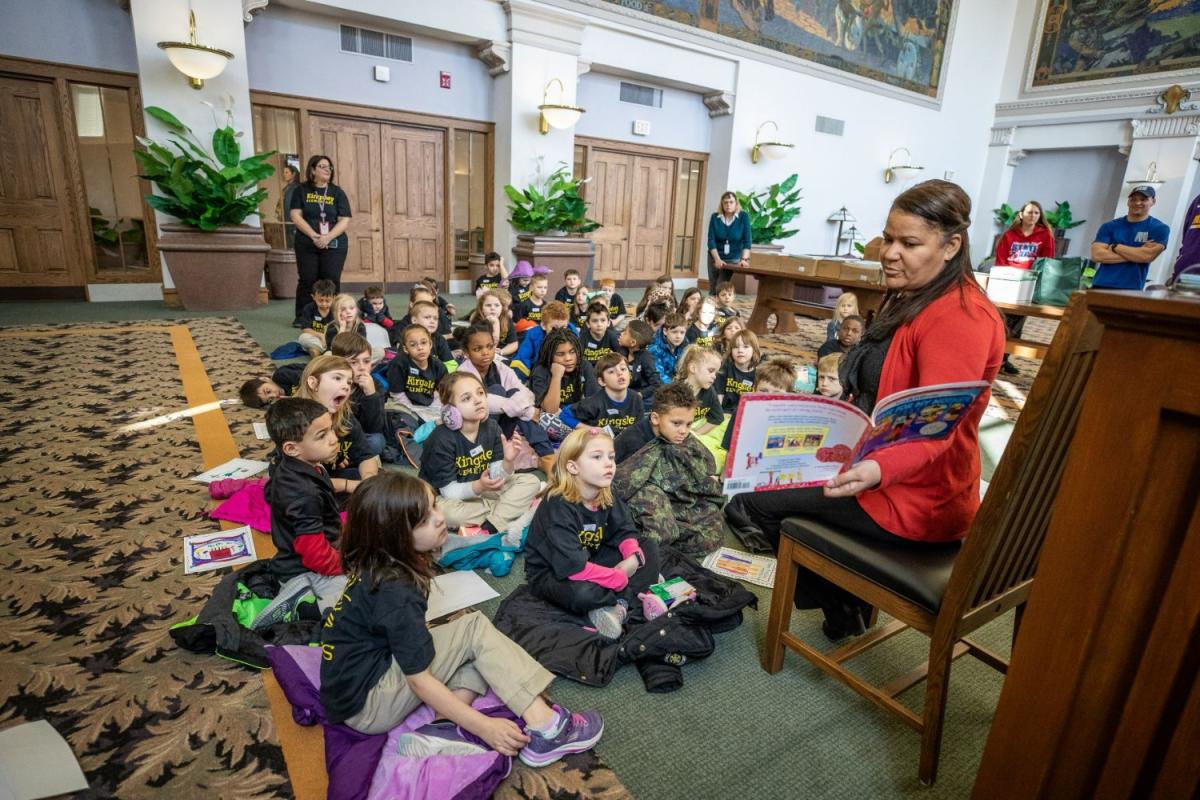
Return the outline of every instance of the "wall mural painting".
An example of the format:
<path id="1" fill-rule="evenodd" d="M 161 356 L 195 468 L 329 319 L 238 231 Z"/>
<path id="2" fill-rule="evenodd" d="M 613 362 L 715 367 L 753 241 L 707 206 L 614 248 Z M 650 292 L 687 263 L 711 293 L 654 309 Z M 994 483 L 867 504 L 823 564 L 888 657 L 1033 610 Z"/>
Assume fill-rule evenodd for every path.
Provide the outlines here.
<path id="1" fill-rule="evenodd" d="M 1200 0 L 1048 0 L 1032 83 L 1033 87 L 1153 74 L 1200 67 Z"/>
<path id="2" fill-rule="evenodd" d="M 941 70 L 954 0 L 605 0 L 610 3 L 750 43 L 932 97 L 937 97 Z"/>

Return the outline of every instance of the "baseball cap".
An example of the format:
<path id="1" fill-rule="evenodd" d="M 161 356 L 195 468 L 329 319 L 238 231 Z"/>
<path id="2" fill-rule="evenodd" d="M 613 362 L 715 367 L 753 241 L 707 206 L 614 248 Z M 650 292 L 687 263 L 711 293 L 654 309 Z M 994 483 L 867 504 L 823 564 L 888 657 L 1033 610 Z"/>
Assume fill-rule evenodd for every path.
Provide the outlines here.
<path id="1" fill-rule="evenodd" d="M 1156 192 L 1153 186 L 1147 185 L 1140 185 L 1133 188 L 1129 193 L 1129 195 L 1135 194 L 1141 194 L 1150 199 L 1156 199 Z"/>

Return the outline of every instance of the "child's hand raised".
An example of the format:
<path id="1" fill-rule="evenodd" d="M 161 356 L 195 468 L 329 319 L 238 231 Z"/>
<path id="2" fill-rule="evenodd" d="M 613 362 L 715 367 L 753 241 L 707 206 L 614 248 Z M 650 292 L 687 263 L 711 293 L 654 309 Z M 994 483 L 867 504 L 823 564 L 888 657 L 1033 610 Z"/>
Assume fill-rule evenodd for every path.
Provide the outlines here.
<path id="1" fill-rule="evenodd" d="M 528 442 L 519 431 L 516 431 L 511 439 L 502 436 L 504 462 L 511 463 L 517 460 L 521 457 L 526 454 L 529 446 Z"/>

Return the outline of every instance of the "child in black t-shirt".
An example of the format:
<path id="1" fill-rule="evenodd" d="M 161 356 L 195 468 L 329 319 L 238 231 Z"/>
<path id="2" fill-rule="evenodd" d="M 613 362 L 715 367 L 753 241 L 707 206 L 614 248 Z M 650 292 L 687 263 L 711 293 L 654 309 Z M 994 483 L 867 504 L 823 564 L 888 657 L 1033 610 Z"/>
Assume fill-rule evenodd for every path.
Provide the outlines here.
<path id="1" fill-rule="evenodd" d="M 716 305 L 712 298 L 704 298 L 699 304 L 693 316 L 689 317 L 690 325 L 687 331 L 687 342 L 703 348 L 713 348 L 716 331 Z"/>
<path id="2" fill-rule="evenodd" d="M 774 357 L 756 367 L 752 392 L 771 394 L 796 394 L 797 365 L 793 360 L 783 357 Z M 722 443 L 722 448 L 728 452 L 741 410 L 737 405 L 731 413 L 730 422 L 727 426 Z"/>
<path id="3" fill-rule="evenodd" d="M 532 265 L 527 261 L 519 261 L 509 274 L 508 290 L 511 298 L 511 304 L 515 306 L 530 297 L 530 283 L 535 274 Z"/>
<path id="4" fill-rule="evenodd" d="M 644 413 L 642 398 L 638 393 L 630 390 L 630 373 L 624 356 L 619 353 L 609 353 L 598 361 L 595 369 L 598 382 L 602 390 L 564 408 L 559 416 L 568 427 L 607 427 L 615 437 L 641 419 Z"/>
<path id="5" fill-rule="evenodd" d="M 357 302 L 352 295 L 344 293 L 336 296 L 331 308 L 332 322 L 325 328 L 325 352 L 331 350 L 333 338 L 338 334 L 348 332 L 355 333 L 365 338 L 366 331 Z M 381 359 L 383 354 L 381 349 L 378 355 Z"/>
<path id="6" fill-rule="evenodd" d="M 332 280 L 323 279 L 313 283 L 312 302 L 304 306 L 298 317 L 301 332 L 296 340 L 303 347 L 310 357 L 315 357 L 325 352 L 326 346 L 325 334 L 327 326 L 333 323 L 332 305 L 337 293 L 336 286 Z"/>
<path id="7" fill-rule="evenodd" d="M 619 337 L 619 346 L 625 355 L 630 374 L 630 388 L 641 395 L 644 400 L 650 398 L 658 387 L 662 385 L 662 381 L 658 373 L 653 356 L 646 349 L 654 337 L 654 331 L 650 324 L 641 320 L 631 320 Z"/>
<path id="8" fill-rule="evenodd" d="M 475 281 L 474 292 L 477 297 L 483 292 L 492 289 L 498 289 L 507 285 L 507 271 L 504 265 L 502 256 L 496 252 L 490 252 L 485 255 L 484 273 Z"/>
<path id="9" fill-rule="evenodd" d="M 437 384 L 448 372 L 444 364 L 432 355 L 433 344 L 431 335 L 423 326 L 413 324 L 402 332 L 402 351 L 389 363 L 387 375 L 390 394 L 394 400 L 422 419 L 427 421 L 436 419 L 441 407 L 436 397 Z"/>
<path id="10" fill-rule="evenodd" d="M 457 314 L 457 307 L 440 294 L 440 287 L 437 279 L 431 276 L 427 276 L 421 279 L 420 283 L 427 287 L 434 295 L 436 304 L 440 313 L 446 315 L 452 324 L 454 316 Z"/>
<path id="11" fill-rule="evenodd" d="M 844 354 L 860 342 L 865 329 L 865 321 L 861 316 L 851 315 L 842 320 L 838 330 L 836 338 L 828 340 L 821 345 L 817 352 L 817 360 L 831 354 Z"/>
<path id="12" fill-rule="evenodd" d="M 584 359 L 593 365 L 602 357 L 610 353 L 619 351 L 619 334 L 613 329 L 607 306 L 601 301 L 594 301 L 588 306 L 586 314 L 586 325 L 580 329 L 580 338 Z"/>
<path id="13" fill-rule="evenodd" d="M 427 601 L 433 574 L 433 554 L 447 542 L 446 524 L 428 487 L 418 479 L 399 473 L 386 473 L 366 482 L 348 506 L 342 553 L 349 578 L 345 592 L 327 616 L 321 634 L 320 700 L 329 720 L 366 734 L 387 733 L 424 702 L 451 724 L 448 739 L 446 723 L 434 723 L 398 737 L 399 752 L 412 757 L 472 752 L 453 727 L 472 733 L 496 751 L 538 768 L 594 746 L 603 734 L 603 721 L 597 712 L 572 713 L 541 698 L 554 676 L 492 625 L 485 615 L 476 611 L 431 629 L 426 626 Z M 512 720 L 484 715 L 470 706 L 475 698 L 490 689 L 525 723 L 527 735 Z"/>
<path id="14" fill-rule="evenodd" d="M 331 607 L 345 585 L 339 553 L 335 547 L 341 531 L 341 520 L 332 480 L 322 464 L 336 456 L 338 441 L 332 414 L 318 402 L 301 398 L 281 398 L 267 410 L 266 421 L 268 432 L 277 448 L 264 494 L 271 516 L 271 536 L 277 551 L 269 563 L 272 574 L 282 585 L 299 578 L 312 588 L 323 611 Z M 292 609 L 283 606 L 287 598 L 295 599 L 297 591 L 279 592 L 279 603 L 270 605 L 255 619 L 255 628 L 282 620 Z M 337 479 L 343 490 L 352 490 L 357 482 Z"/>
<path id="15" fill-rule="evenodd" d="M 534 515 L 526 545 L 526 577 L 533 594 L 572 613 L 585 614 L 601 636 L 610 639 L 619 639 L 629 606 L 658 579 L 658 549 L 649 541 L 639 543 L 636 527 L 624 502 L 612 495 L 611 486 L 616 468 L 613 439 L 599 428 L 580 428 L 569 434 L 562 444 L 543 500 Z"/>
<path id="16" fill-rule="evenodd" d="M 761 358 L 761 352 L 756 334 L 743 328 L 735 333 L 728 342 L 726 355 L 716 379 L 716 389 L 721 398 L 722 408 L 725 413 L 732 413 L 737 407 L 741 395 L 752 390 L 755 379 L 755 370 Z"/>
<path id="17" fill-rule="evenodd" d="M 489 290 L 481 294 L 478 298 L 476 307 L 469 317 L 471 323 L 483 322 L 489 324 L 492 328 L 497 350 L 503 356 L 512 356 L 517 351 L 519 344 L 510 313 L 506 306 L 502 290 Z"/>
<path id="18" fill-rule="evenodd" d="M 570 306 L 575 296 L 576 291 L 582 284 L 581 276 L 578 270 L 574 269 L 568 269 L 563 274 L 564 282 L 564 286 L 560 287 L 556 293 L 554 299 L 567 305 Z"/>
<path id="19" fill-rule="evenodd" d="M 386 300 L 382 287 L 377 285 L 370 285 L 364 291 L 364 296 L 358 300 L 358 305 L 362 318 L 366 322 L 377 324 L 389 331 L 395 324 Z"/>
<path id="20" fill-rule="evenodd" d="M 604 304 L 614 328 L 623 328 L 626 321 L 626 305 L 622 297 L 616 293 L 616 284 L 613 278 L 604 278 L 599 283 L 599 288 L 602 294 L 601 300 Z"/>
<path id="21" fill-rule="evenodd" d="M 530 388 L 533 392 L 535 404 L 544 412 L 558 414 L 562 408 L 577 402 L 594 393 L 598 388 L 591 365 L 584 358 L 579 340 L 574 333 L 567 328 L 560 328 L 548 333 L 539 352 L 537 365 L 531 373 Z"/>
<path id="22" fill-rule="evenodd" d="M 372 347 L 365 337 L 355 333 L 340 333 L 331 342 L 330 353 L 346 359 L 352 370 L 352 389 L 350 401 L 353 413 L 365 436 L 368 452 L 378 456 L 382 453 L 389 439 L 389 428 L 385 411 L 386 393 L 372 373 Z"/>
<path id="23" fill-rule="evenodd" d="M 286 364 L 277 369 L 271 377 L 259 376 L 249 379 L 243 383 L 239 390 L 239 397 L 244 405 L 250 408 L 259 409 L 267 408 L 276 401 L 284 397 L 290 396 L 292 392 L 279 381 L 277 377 L 282 369 L 299 366 L 303 370 L 303 364 Z M 293 391 L 298 382 L 299 373 L 297 371 L 295 380 L 292 384 Z"/>
<path id="24" fill-rule="evenodd" d="M 457 367 L 457 363 L 450 345 L 445 336 L 440 333 L 440 317 L 436 305 L 427 301 L 418 301 L 412 305 L 405 326 L 392 329 L 396 335 L 396 344 L 402 346 L 401 334 L 411 325 L 418 325 L 426 329 L 430 336 L 432 343 L 432 352 L 434 357 L 445 365 L 448 371 L 454 371 Z"/>
<path id="25" fill-rule="evenodd" d="M 594 298 L 592 297 L 593 293 L 587 286 L 580 285 L 573 296 L 571 307 L 571 321 L 577 329 L 581 330 L 586 327 L 588 310 L 590 305 Z"/>
<path id="26" fill-rule="evenodd" d="M 724 319 L 739 316 L 739 312 L 731 306 L 736 297 L 736 290 L 732 282 L 725 281 L 717 284 L 715 289 L 716 305 L 717 314 L 719 318 Z"/>
<path id="27" fill-rule="evenodd" d="M 338 451 L 326 466 L 335 478 L 350 478 L 352 486 L 345 491 L 352 491 L 358 479 L 365 479 L 377 473 L 380 467 L 380 458 L 372 452 L 364 431 L 353 413 L 351 398 L 353 387 L 353 369 L 345 358 L 328 354 L 312 360 L 302 374 L 297 396 L 318 401 L 333 414 L 335 431 L 338 437 Z"/>
<path id="28" fill-rule="evenodd" d="M 514 321 L 529 321 L 525 327 L 517 326 L 522 331 L 542 321 L 542 310 L 546 302 L 546 297 L 548 293 L 548 278 L 544 275 L 535 275 L 530 282 L 529 289 L 530 293 L 528 298 L 512 305 Z"/>
<path id="29" fill-rule="evenodd" d="M 487 533 L 506 531 L 527 512 L 539 488 L 539 480 L 530 473 L 514 473 L 514 462 L 523 457 L 528 444 L 518 432 L 510 440 L 503 437 L 497 423 L 489 419 L 488 396 L 481 380 L 474 374 L 461 370 L 446 377 L 438 384 L 438 396 L 443 406 L 442 421 L 424 443 L 419 475 L 439 492 L 438 506 L 450 526 L 457 529 L 478 524 Z"/>

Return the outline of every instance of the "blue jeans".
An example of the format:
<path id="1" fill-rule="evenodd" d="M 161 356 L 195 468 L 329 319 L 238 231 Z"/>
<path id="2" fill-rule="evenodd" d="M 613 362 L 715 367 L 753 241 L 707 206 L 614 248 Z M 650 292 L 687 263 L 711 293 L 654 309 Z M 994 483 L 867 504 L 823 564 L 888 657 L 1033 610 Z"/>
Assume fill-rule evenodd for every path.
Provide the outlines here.
<path id="1" fill-rule="evenodd" d="M 386 436 L 382 433 L 368 433 L 364 435 L 366 444 L 371 454 L 377 456 L 382 453 L 386 445 Z"/>

